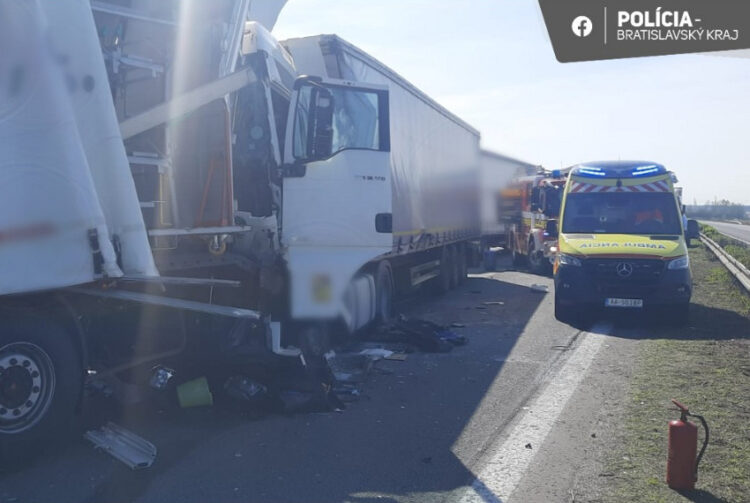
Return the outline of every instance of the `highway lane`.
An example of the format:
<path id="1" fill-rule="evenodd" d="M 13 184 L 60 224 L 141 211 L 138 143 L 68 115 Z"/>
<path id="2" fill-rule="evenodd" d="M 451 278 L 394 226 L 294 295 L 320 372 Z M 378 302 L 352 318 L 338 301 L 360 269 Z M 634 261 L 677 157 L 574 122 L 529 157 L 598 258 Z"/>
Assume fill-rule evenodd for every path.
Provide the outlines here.
<path id="1" fill-rule="evenodd" d="M 112 407 L 90 422 L 112 420 L 151 440 L 159 450 L 153 467 L 133 472 L 104 453 L 98 452 L 80 438 L 67 446 L 55 448 L 31 466 L 0 475 L 0 502 L 54 501 L 74 503 L 116 501 L 347 503 L 450 503 L 454 502 L 525 503 L 571 500 L 571 494 L 585 492 L 587 483 L 598 480 L 604 443 L 610 439 L 633 367 L 639 339 L 660 337 L 660 331 L 633 319 L 631 312 L 592 320 L 590 325 L 576 328 L 554 320 L 552 279 L 510 269 L 508 256 L 498 263 L 502 272 L 474 274 L 465 284 L 443 296 L 422 295 L 401 303 L 399 310 L 409 316 L 428 319 L 443 324 L 458 323 L 466 327 L 454 329 L 468 337 L 469 344 L 445 354 L 411 353 L 405 361 L 380 361 L 362 388 L 363 398 L 341 413 L 275 414 L 256 418 L 216 408 L 183 410 L 154 402 Z M 531 284 L 547 284 L 550 293 L 532 292 Z"/>
<path id="2" fill-rule="evenodd" d="M 745 225 L 732 223 L 709 221 L 700 220 L 702 223 L 713 226 L 719 232 L 728 236 L 745 242 L 746 243 L 750 244 L 750 225 Z"/>
<path id="3" fill-rule="evenodd" d="M 400 309 L 410 316 L 429 319 L 442 324 L 458 322 L 466 327 L 455 329 L 469 337 L 469 344 L 445 354 L 412 353 L 405 361 L 380 361 L 362 390 L 364 397 L 341 412 L 290 415 L 270 415 L 256 419 L 216 408 L 184 409 L 151 403 L 111 407 L 98 422 L 111 419 L 155 443 L 159 452 L 153 467 L 134 472 L 79 438 L 69 445 L 52 449 L 31 467 L 0 475 L 0 501 L 48 501 L 81 503 L 90 501 L 191 502 L 218 501 L 313 503 L 383 501 L 456 501 L 471 485 L 487 449 L 517 417 L 551 372 L 565 362 L 580 331 L 553 319 L 552 279 L 511 270 L 473 275 L 464 285 L 441 297 L 427 295 L 405 302 Z M 529 287 L 536 282 L 550 286 L 548 294 L 533 292 Z"/>

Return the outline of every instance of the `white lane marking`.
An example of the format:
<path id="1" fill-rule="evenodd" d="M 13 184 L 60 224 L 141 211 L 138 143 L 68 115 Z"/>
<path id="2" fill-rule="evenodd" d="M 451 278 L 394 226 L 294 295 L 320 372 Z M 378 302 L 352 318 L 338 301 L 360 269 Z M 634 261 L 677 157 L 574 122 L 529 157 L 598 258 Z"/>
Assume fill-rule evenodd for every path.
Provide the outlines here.
<path id="1" fill-rule="evenodd" d="M 551 375 L 547 378 L 548 382 L 527 410 L 522 410 L 523 417 L 517 422 L 508 437 L 501 436 L 488 450 L 488 458 L 484 460 L 471 486 L 461 499 L 461 503 L 500 503 L 509 499 L 551 430 L 566 404 L 585 376 L 587 371 L 603 343 L 603 335 L 609 332 L 610 326 L 596 326 L 591 331 L 580 334 L 577 346 L 557 374 Z M 532 449 L 524 447 L 530 442 Z"/>

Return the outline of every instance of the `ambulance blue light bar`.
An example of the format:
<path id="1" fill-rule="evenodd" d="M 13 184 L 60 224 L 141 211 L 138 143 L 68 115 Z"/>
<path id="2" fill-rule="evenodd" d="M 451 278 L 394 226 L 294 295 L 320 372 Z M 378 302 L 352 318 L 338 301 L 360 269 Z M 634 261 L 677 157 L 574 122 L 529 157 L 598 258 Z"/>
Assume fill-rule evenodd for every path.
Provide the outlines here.
<path id="1" fill-rule="evenodd" d="M 573 168 L 572 174 L 580 177 L 599 178 L 627 178 L 636 177 L 655 176 L 669 173 L 664 166 L 656 163 L 641 161 L 604 161 L 600 162 L 592 162 L 578 165 Z"/>

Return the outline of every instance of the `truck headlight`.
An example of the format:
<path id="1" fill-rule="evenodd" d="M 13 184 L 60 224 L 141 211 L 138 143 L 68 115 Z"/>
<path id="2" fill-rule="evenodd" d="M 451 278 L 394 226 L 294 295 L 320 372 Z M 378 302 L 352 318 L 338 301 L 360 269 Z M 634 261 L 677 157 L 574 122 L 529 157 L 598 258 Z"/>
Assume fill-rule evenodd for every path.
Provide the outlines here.
<path id="1" fill-rule="evenodd" d="M 689 268 L 689 260 L 688 256 L 684 256 L 670 261 L 667 267 L 670 270 L 683 270 Z"/>
<path id="2" fill-rule="evenodd" d="M 582 265 L 579 259 L 571 255 L 560 253 L 558 256 L 560 265 L 580 267 Z"/>

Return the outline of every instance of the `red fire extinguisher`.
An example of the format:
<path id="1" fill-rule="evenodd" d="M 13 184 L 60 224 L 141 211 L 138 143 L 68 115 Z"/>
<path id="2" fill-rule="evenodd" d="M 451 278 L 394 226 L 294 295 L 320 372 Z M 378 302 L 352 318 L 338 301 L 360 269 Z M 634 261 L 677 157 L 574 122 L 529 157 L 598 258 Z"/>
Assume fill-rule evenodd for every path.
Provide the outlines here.
<path id="1" fill-rule="evenodd" d="M 705 419 L 701 416 L 689 412 L 688 408 L 673 399 L 672 402 L 680 409 L 681 416 L 679 420 L 669 421 L 668 459 L 666 480 L 669 487 L 678 490 L 693 490 L 697 479 L 698 466 L 707 446 L 709 438 L 709 430 Z M 693 423 L 687 420 L 689 416 L 699 419 L 705 431 L 703 445 L 696 459 L 698 427 Z"/>

